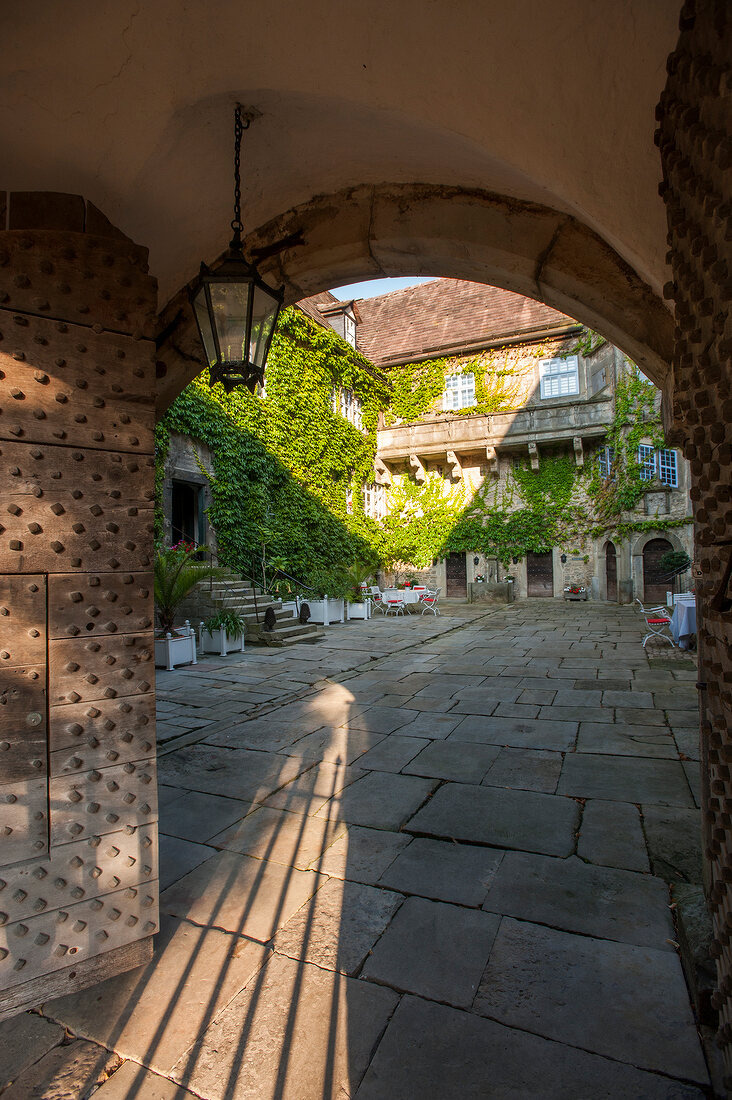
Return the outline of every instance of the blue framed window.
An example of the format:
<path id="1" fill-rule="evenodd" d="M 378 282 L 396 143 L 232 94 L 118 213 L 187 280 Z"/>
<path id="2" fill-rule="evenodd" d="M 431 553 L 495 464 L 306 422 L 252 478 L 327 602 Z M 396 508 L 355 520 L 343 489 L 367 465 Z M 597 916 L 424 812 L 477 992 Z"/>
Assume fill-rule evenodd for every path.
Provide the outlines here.
<path id="1" fill-rule="evenodd" d="M 642 444 L 638 448 L 638 455 L 637 459 L 640 468 L 639 473 L 641 480 L 650 481 L 655 477 L 656 465 L 656 452 L 652 445 Z"/>
<path id="2" fill-rule="evenodd" d="M 540 398 L 544 399 L 575 395 L 579 394 L 579 369 L 577 356 L 569 356 L 565 358 L 556 358 L 540 360 L 539 365 L 540 387 Z"/>
<path id="3" fill-rule="evenodd" d="M 611 476 L 612 469 L 615 457 L 614 448 L 607 446 L 599 451 L 597 455 L 597 461 L 599 473 L 602 477 L 607 478 Z"/>
<path id="4" fill-rule="evenodd" d="M 678 487 L 678 479 L 677 458 L 675 450 L 667 449 L 658 451 L 658 473 L 659 479 L 662 483 L 671 487 Z"/>

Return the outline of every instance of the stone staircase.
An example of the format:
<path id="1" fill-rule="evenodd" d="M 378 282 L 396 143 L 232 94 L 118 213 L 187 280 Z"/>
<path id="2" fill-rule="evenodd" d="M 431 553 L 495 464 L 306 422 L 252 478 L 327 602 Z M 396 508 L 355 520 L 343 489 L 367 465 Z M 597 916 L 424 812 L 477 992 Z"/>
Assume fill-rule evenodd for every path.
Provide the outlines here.
<path id="1" fill-rule="evenodd" d="M 228 573 L 219 580 L 201 582 L 181 606 L 180 617 L 187 619 L 198 629 L 198 624 L 220 611 L 231 610 L 240 615 L 246 622 L 245 642 L 248 644 L 279 648 L 300 644 L 315 644 L 325 636 L 323 628 L 313 624 L 301 624 L 292 610 L 283 610 L 282 601 L 257 591 L 256 602 L 254 589 L 234 573 Z M 267 631 L 264 627 L 265 611 L 271 607 L 277 620 L 272 631 Z"/>

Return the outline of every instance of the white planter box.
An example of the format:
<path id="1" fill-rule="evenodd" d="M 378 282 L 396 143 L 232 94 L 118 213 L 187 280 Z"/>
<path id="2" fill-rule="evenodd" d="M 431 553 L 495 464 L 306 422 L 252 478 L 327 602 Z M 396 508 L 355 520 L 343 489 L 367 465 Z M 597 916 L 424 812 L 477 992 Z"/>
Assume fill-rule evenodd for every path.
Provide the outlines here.
<path id="1" fill-rule="evenodd" d="M 184 664 L 197 664 L 196 647 L 196 637 L 188 620 L 183 627 L 177 628 L 178 632 L 174 635 L 168 634 L 163 638 L 155 639 L 154 645 L 155 655 L 155 666 L 171 670 L 176 666 Z"/>
<path id="2" fill-rule="evenodd" d="M 353 620 L 357 619 L 366 620 L 371 618 L 371 600 L 351 602 L 347 604 L 347 610 L 348 620 Z"/>
<path id="3" fill-rule="evenodd" d="M 212 632 L 206 631 L 201 622 L 200 629 L 200 644 L 202 652 L 215 653 L 224 656 L 231 652 L 243 652 L 245 647 L 244 634 L 232 635 L 228 634 L 222 629 L 217 629 Z"/>
<path id="4" fill-rule="evenodd" d="M 283 612 L 292 612 L 294 616 L 299 616 L 299 601 L 295 599 L 282 602 L 281 608 Z"/>
<path id="5" fill-rule="evenodd" d="M 327 626 L 335 622 L 343 623 L 345 619 L 345 600 L 336 598 L 330 598 L 326 596 L 322 599 L 302 600 L 310 607 L 310 621 Z"/>

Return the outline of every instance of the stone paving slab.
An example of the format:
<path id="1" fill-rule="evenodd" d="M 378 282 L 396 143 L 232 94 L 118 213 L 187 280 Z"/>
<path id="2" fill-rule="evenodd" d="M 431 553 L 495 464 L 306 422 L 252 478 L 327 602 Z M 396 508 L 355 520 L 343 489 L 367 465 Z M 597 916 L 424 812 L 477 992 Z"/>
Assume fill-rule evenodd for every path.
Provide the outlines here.
<path id="1" fill-rule="evenodd" d="M 463 719 L 462 715 L 453 716 L 449 714 L 444 714 L 437 712 L 427 711 L 421 713 L 409 724 L 401 728 L 399 732 L 400 736 L 418 737 L 433 740 L 445 739 Z"/>
<path id="2" fill-rule="evenodd" d="M 149 964 L 113 978 L 82 992 L 49 1002 L 43 1007 L 46 1014 L 79 1034 L 166 1075 L 177 1060 L 206 1029 L 218 1013 L 262 966 L 268 953 L 260 944 L 177 920 L 163 920 L 161 932 L 155 939 L 155 955 Z"/>
<path id="3" fill-rule="evenodd" d="M 343 822 L 315 817 L 263 805 L 241 821 L 224 830 L 211 840 L 212 846 L 304 870 L 317 865 L 327 848 L 345 832 L 347 826 Z"/>
<path id="4" fill-rule="evenodd" d="M 346 833 L 329 848 L 319 862 L 317 869 L 328 875 L 369 884 L 376 884 L 384 872 L 404 848 L 412 842 L 412 838 L 408 835 L 401 833 L 350 825 Z"/>
<path id="5" fill-rule="evenodd" d="M 504 1100 L 589 1100 L 703 1100 L 701 1090 L 601 1057 L 417 997 L 405 996 L 396 1010 L 354 1100 L 487 1100 L 494 1097 Z"/>
<path id="6" fill-rule="evenodd" d="M 166 1078 L 149 1071 L 132 1061 L 126 1061 L 94 1094 L 95 1100 L 198 1100 L 192 1093 Z"/>
<path id="7" fill-rule="evenodd" d="M 603 801 L 593 799 L 586 802 L 583 812 L 577 852 L 579 856 L 591 863 L 641 872 L 650 872 L 650 865 L 638 808 L 628 803 Z"/>
<path id="8" fill-rule="evenodd" d="M 86 1100 L 94 1091 L 96 1086 L 104 1081 L 120 1064 L 119 1056 L 95 1044 L 79 1039 L 75 1039 L 68 1044 L 57 1046 L 26 1070 L 22 1077 L 4 1091 L 2 1095 L 10 1100 Z"/>
<path id="9" fill-rule="evenodd" d="M 203 792 L 254 801 L 265 797 L 279 787 L 293 779 L 305 768 L 297 758 L 244 749 L 230 749 L 197 744 L 161 756 L 158 760 L 158 774 L 161 782 Z"/>
<path id="10" fill-rule="evenodd" d="M 401 736 L 401 730 L 387 738 L 361 757 L 358 762 L 358 767 L 369 770 L 398 772 L 411 762 L 423 748 L 431 743 L 428 739 L 411 736 Z"/>
<path id="11" fill-rule="evenodd" d="M 269 719 L 265 716 L 233 724 L 229 722 L 207 729 L 205 735 L 205 744 L 223 747 L 246 748 L 276 752 L 288 747 L 303 736 L 304 730 L 296 723 L 291 724 L 281 720 L 274 720 L 274 715 Z"/>
<path id="12" fill-rule="evenodd" d="M 680 963 L 675 953 L 572 934 L 504 917 L 475 1002 L 476 1011 L 498 1021 L 634 1065 L 706 1084 L 708 1077 L 688 999 Z"/>
<path id="13" fill-rule="evenodd" d="M 508 852 L 502 862 L 490 886 L 483 908 L 489 911 L 586 935 L 669 951 L 673 950 L 669 942 L 675 935 L 669 908 L 669 892 L 664 882 L 650 876 L 624 870 L 588 865 L 575 856 L 559 859 L 526 853 Z"/>
<path id="14" fill-rule="evenodd" d="M 700 736 L 698 726 L 688 727 L 671 724 L 671 731 L 679 752 L 689 759 L 695 761 L 700 761 Z"/>
<path id="15" fill-rule="evenodd" d="M 464 742 L 444 741 L 437 740 L 430 743 L 402 770 L 406 773 L 468 783 L 479 783 L 494 762 L 501 751 L 497 746 Z"/>
<path id="16" fill-rule="evenodd" d="M 653 874 L 671 883 L 688 882 L 701 884 L 703 880 L 700 840 L 701 815 L 698 809 L 683 810 L 653 805 L 643 805 L 644 828 Z"/>
<path id="17" fill-rule="evenodd" d="M 183 796 L 160 809 L 159 831 L 184 840 L 202 842 L 209 841 L 214 835 L 244 816 L 250 808 L 250 803 L 220 796 L 193 792 L 188 792 Z"/>
<path id="18" fill-rule="evenodd" d="M 484 899 L 504 855 L 503 851 L 472 845 L 416 837 L 380 876 L 379 883 L 404 893 L 420 895 L 427 898 L 478 907 Z"/>
<path id="19" fill-rule="evenodd" d="M 468 1008 L 472 1004 L 498 929 L 500 918 L 484 912 L 411 896 L 404 903 L 369 957 L 363 971 L 363 978 L 459 1007 Z"/>
<path id="20" fill-rule="evenodd" d="M 418 809 L 437 786 L 437 780 L 420 778 L 415 776 L 386 773 L 369 773 L 345 789 L 341 795 L 336 796 L 320 809 L 316 816 L 320 817 L 327 816 L 353 824 L 394 831 L 399 829 Z"/>
<path id="21" fill-rule="evenodd" d="M 595 798 L 636 803 L 661 804 L 682 807 L 692 807 L 693 803 L 684 771 L 679 761 L 632 758 L 618 758 L 607 755 L 576 754 L 566 756 L 558 789 L 558 793 L 583 798 Z"/>
<path id="22" fill-rule="evenodd" d="M 244 935 L 264 943 L 310 898 L 326 879 L 313 872 L 287 868 L 279 864 L 222 850 L 161 893 L 160 911 L 192 921 L 199 925 L 219 928 L 237 935 Z"/>
<path id="23" fill-rule="evenodd" d="M 216 851 L 211 847 L 206 845 L 198 844 L 167 835 L 161 832 L 159 836 L 159 887 L 162 891 L 214 855 Z"/>
<path id="24" fill-rule="evenodd" d="M 264 805 L 303 814 L 313 815 L 335 794 L 341 791 L 348 785 L 365 774 L 362 769 L 324 761 L 310 765 L 291 782 L 263 800 Z"/>
<path id="25" fill-rule="evenodd" d="M 260 974 L 220 1013 L 200 1043 L 180 1059 L 171 1076 L 208 1100 L 254 1100 L 276 1096 L 278 1100 L 321 1100 L 352 1096 L 365 1071 L 379 1038 L 393 1012 L 398 998 L 391 990 L 346 977 L 341 974 L 275 954 Z"/>
<path id="26" fill-rule="evenodd" d="M 488 785 L 500 787 L 508 787 L 552 794 L 556 791 L 563 760 L 561 753 L 544 750 L 502 748 L 482 782 Z"/>
<path id="27" fill-rule="evenodd" d="M 26 1069 L 38 1061 L 64 1039 L 64 1032 L 61 1027 L 35 1014 L 26 1012 L 0 1023 L 0 1092 L 19 1076 Z"/>
<path id="28" fill-rule="evenodd" d="M 616 724 L 581 721 L 576 747 L 578 753 L 596 753 L 608 755 L 631 756 L 678 759 L 678 751 L 669 730 L 658 726 L 631 725 L 623 722 Z"/>
<path id="29" fill-rule="evenodd" d="M 283 752 L 302 761 L 305 767 L 308 763 L 324 761 L 341 764 L 353 764 L 361 756 L 384 739 L 385 734 L 359 729 L 348 729 L 331 726 L 325 726 L 303 737 Z"/>
<path id="30" fill-rule="evenodd" d="M 448 783 L 437 791 L 429 803 L 408 822 L 407 831 L 499 847 L 521 849 L 559 856 L 569 855 L 574 849 L 574 835 L 579 822 L 579 806 L 573 800 L 532 792 L 521 792 L 492 787 Z"/>
<path id="31" fill-rule="evenodd" d="M 333 877 L 280 929 L 274 940 L 274 948 L 280 954 L 353 976 L 405 898 L 399 893 Z"/>
<path id="32" fill-rule="evenodd" d="M 578 726 L 578 722 L 567 722 L 548 720 L 525 720 L 505 718 L 477 717 L 466 717 L 450 736 L 453 740 L 477 742 L 487 744 L 507 745 L 523 748 L 532 748 L 565 751 L 574 747 Z"/>

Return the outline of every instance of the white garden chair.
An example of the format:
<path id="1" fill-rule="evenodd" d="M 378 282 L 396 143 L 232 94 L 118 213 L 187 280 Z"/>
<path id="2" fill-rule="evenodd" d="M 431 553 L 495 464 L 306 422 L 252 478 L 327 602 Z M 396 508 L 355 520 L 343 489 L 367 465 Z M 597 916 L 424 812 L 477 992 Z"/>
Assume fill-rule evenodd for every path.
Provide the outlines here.
<path id="1" fill-rule="evenodd" d="M 636 598 L 636 602 L 639 606 L 648 630 L 642 642 L 644 649 L 649 639 L 667 640 L 674 648 L 675 644 L 671 631 L 671 620 L 665 606 L 661 605 L 654 607 L 645 607 L 640 600 Z"/>
<path id="2" fill-rule="evenodd" d="M 399 597 L 389 597 L 386 602 L 387 605 L 385 614 L 403 615 L 405 614 L 406 606 L 405 601 Z"/>
<path id="3" fill-rule="evenodd" d="M 437 605 L 441 591 L 439 587 L 437 590 L 428 590 L 419 598 L 422 605 L 422 615 L 429 611 L 436 616 L 441 615 Z"/>

